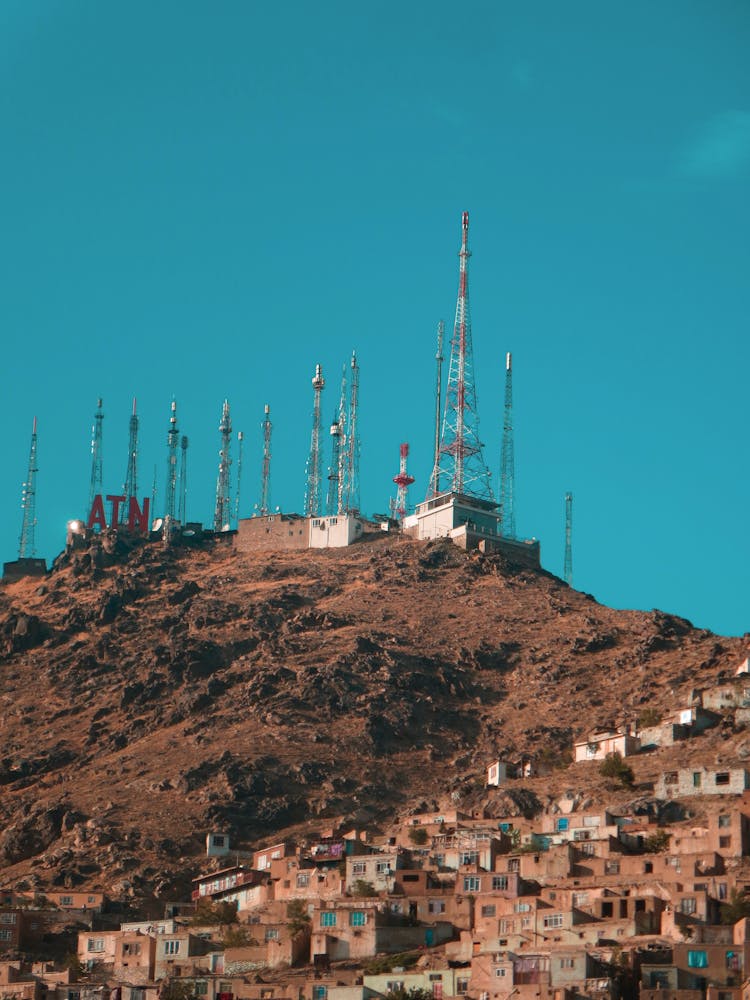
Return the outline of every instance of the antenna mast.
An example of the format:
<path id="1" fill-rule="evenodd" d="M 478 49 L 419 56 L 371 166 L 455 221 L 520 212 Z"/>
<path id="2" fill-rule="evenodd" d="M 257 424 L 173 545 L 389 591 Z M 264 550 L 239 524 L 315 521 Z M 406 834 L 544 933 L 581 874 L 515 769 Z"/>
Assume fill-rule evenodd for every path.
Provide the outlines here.
<path id="1" fill-rule="evenodd" d="M 499 509 L 501 534 L 509 538 L 516 538 L 516 530 L 514 500 L 514 457 L 512 387 L 512 356 L 509 351 L 506 355 L 506 368 L 504 414 L 501 462 L 500 503 Z"/>
<path id="2" fill-rule="evenodd" d="M 136 400 L 134 396 L 129 426 L 129 437 L 128 460 L 126 478 L 123 488 L 123 492 L 125 496 L 125 502 L 120 505 L 120 525 L 127 522 L 131 498 L 137 498 L 137 467 L 138 445 L 138 431 L 139 423 L 136 408 Z"/>
<path id="3" fill-rule="evenodd" d="M 178 441 L 179 437 L 176 413 L 176 403 L 174 399 L 171 404 L 171 411 L 167 438 L 168 450 L 167 483 L 165 516 L 174 521 L 176 514 L 177 459 Z"/>
<path id="4" fill-rule="evenodd" d="M 89 502 L 88 509 L 92 508 L 95 496 L 102 494 L 102 448 L 103 400 L 99 397 L 92 427 L 91 451 L 92 461 Z"/>
<path id="5" fill-rule="evenodd" d="M 238 441 L 237 480 L 235 502 L 235 522 L 239 521 L 240 505 L 240 496 L 243 453 L 244 433 L 240 430 L 237 437 Z"/>
<path id="6" fill-rule="evenodd" d="M 36 415 L 33 420 L 28 469 L 26 480 L 23 484 L 21 505 L 23 512 L 22 526 L 19 542 L 19 559 L 36 556 L 35 539 L 35 530 L 37 522 L 36 513 L 36 475 L 38 471 L 37 462 L 37 420 Z"/>
<path id="7" fill-rule="evenodd" d="M 267 515 L 269 511 L 270 497 L 270 476 L 271 442 L 272 424 L 270 420 L 270 405 L 266 404 L 264 410 L 264 419 L 262 424 L 263 436 L 263 452 L 262 471 L 261 492 L 259 508 L 260 515 Z"/>
<path id="8" fill-rule="evenodd" d="M 468 280 L 468 261 L 471 254 L 468 248 L 469 214 L 465 211 L 462 215 L 462 244 L 459 253 L 459 286 L 449 366 L 441 439 L 436 466 L 433 475 L 433 483 L 445 475 L 451 492 L 494 500 L 489 471 L 484 461 L 479 433 L 478 417 L 474 379 Z"/>
<path id="9" fill-rule="evenodd" d="M 332 423 L 330 432 L 332 437 L 332 454 L 331 467 L 329 471 L 329 483 L 327 509 L 329 516 L 343 512 L 344 484 L 344 468 L 346 433 L 346 416 L 347 382 L 346 365 L 343 365 L 342 372 L 338 413 L 338 418 Z"/>
<path id="10" fill-rule="evenodd" d="M 230 473 L 231 461 L 230 454 L 232 429 L 228 400 L 224 400 L 219 430 L 221 435 L 221 442 L 219 470 L 217 481 L 214 520 L 214 532 L 226 531 L 230 529 L 231 508 L 230 489 Z"/>
<path id="11" fill-rule="evenodd" d="M 360 451 L 360 444 L 358 432 L 358 415 L 359 369 L 355 351 L 351 359 L 351 375 L 348 420 L 348 435 L 345 442 L 345 448 L 342 507 L 344 513 L 358 514 L 360 507 L 359 465 Z"/>
<path id="12" fill-rule="evenodd" d="M 440 424 L 442 404 L 442 364 L 444 359 L 443 352 L 444 333 L 445 327 L 444 321 L 440 319 L 437 330 L 437 349 L 435 357 L 436 363 L 436 389 L 435 396 L 436 400 L 435 415 L 434 446 L 433 469 L 427 497 L 434 497 L 440 493 L 440 467 L 439 463 L 440 445 Z"/>
<path id="13" fill-rule="evenodd" d="M 320 495 L 322 474 L 321 462 L 322 456 L 320 445 L 321 411 L 321 394 L 325 384 L 320 363 L 317 364 L 312 383 L 314 391 L 313 423 L 312 427 L 310 451 L 307 470 L 307 488 L 305 500 L 305 516 L 310 517 L 316 516 L 320 513 L 321 503 Z"/>
<path id="14" fill-rule="evenodd" d="M 179 505 L 178 516 L 180 523 L 184 525 L 186 522 L 186 506 L 187 484 L 187 461 L 188 437 L 183 435 L 181 439 L 181 461 L 179 491 Z"/>
<path id="15" fill-rule="evenodd" d="M 565 493 L 565 543 L 564 566 L 563 574 L 565 582 L 572 587 L 573 576 L 572 553 L 572 512 L 573 496 L 571 492 Z"/>
<path id="16" fill-rule="evenodd" d="M 394 516 L 399 520 L 403 520 L 407 513 L 407 501 L 408 487 L 415 481 L 413 477 L 407 473 L 407 462 L 409 451 L 409 446 L 407 442 L 400 445 L 400 467 L 399 474 L 393 478 L 393 482 L 397 484 L 398 488 L 395 502 L 392 506 Z"/>

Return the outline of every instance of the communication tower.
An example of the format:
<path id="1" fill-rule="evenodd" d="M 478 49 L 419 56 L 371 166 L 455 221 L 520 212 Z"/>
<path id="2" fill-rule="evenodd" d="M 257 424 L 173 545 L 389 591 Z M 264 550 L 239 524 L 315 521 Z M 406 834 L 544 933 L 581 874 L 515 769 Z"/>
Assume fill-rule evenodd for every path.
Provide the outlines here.
<path id="1" fill-rule="evenodd" d="M 331 442 L 331 462 L 328 474 L 328 487 L 326 509 L 327 515 L 334 515 L 342 511 L 343 499 L 343 466 L 346 422 L 347 384 L 346 365 L 342 369 L 342 373 L 338 411 L 335 415 L 330 428 Z"/>
<path id="2" fill-rule="evenodd" d="M 407 501 L 408 487 L 415 481 L 413 477 L 407 473 L 407 462 L 409 451 L 409 446 L 407 442 L 400 445 L 400 467 L 398 475 L 393 478 L 393 481 L 398 487 L 395 503 L 392 504 L 393 516 L 402 521 L 407 513 Z"/>
<path id="3" fill-rule="evenodd" d="M 435 397 L 436 401 L 435 412 L 434 441 L 433 468 L 429 489 L 429 497 L 433 497 L 440 493 L 440 470 L 439 463 L 441 430 L 440 425 L 442 406 L 442 365 L 444 360 L 443 351 L 444 334 L 445 326 L 444 321 L 440 319 L 437 330 L 436 373 L 436 384 Z"/>
<path id="4" fill-rule="evenodd" d="M 178 518 L 183 526 L 186 522 L 187 471 L 187 461 L 188 437 L 183 435 L 181 439 L 181 459 L 179 489 L 179 501 Z"/>
<path id="5" fill-rule="evenodd" d="M 509 351 L 506 355 L 506 367 L 504 413 L 501 461 L 500 502 L 499 512 L 500 516 L 500 530 L 503 535 L 512 539 L 516 538 L 516 530 L 514 500 L 514 451 L 512 385 L 512 356 Z"/>
<path id="6" fill-rule="evenodd" d="M 565 582 L 572 587 L 573 575 L 572 552 L 572 511 L 573 497 L 571 492 L 565 493 L 565 541 L 564 570 L 563 574 Z"/>
<path id="7" fill-rule="evenodd" d="M 168 434 L 167 436 L 168 454 L 166 499 L 165 516 L 174 521 L 176 515 L 177 462 L 177 455 L 179 435 L 177 424 L 176 407 L 176 401 L 172 400 Z"/>
<path id="8" fill-rule="evenodd" d="M 490 474 L 484 460 L 480 438 L 474 374 L 469 298 L 468 263 L 471 254 L 468 247 L 469 214 L 465 211 L 462 216 L 462 242 L 459 254 L 459 285 L 443 417 L 441 438 L 428 496 L 434 496 L 436 483 L 454 493 L 478 497 L 494 502 L 490 479 Z"/>
<path id="9" fill-rule="evenodd" d="M 92 509 L 95 495 L 101 495 L 103 491 L 102 458 L 103 402 L 99 397 L 92 427 L 91 453 L 92 462 L 88 511 Z"/>
<path id="10" fill-rule="evenodd" d="M 358 427 L 359 369 L 355 351 L 351 359 L 351 372 L 349 402 L 347 418 L 348 431 L 344 443 L 343 475 L 342 480 L 343 488 L 340 506 L 340 512 L 358 514 L 360 509 L 360 485 L 359 480 L 360 446 Z"/>
<path id="11" fill-rule="evenodd" d="M 236 524 L 239 519 L 241 488 L 241 482 L 243 459 L 243 455 L 244 433 L 240 430 L 237 435 L 238 445 L 237 478 L 235 502 L 235 510 L 234 515 Z"/>
<path id="12" fill-rule="evenodd" d="M 29 460 L 26 480 L 23 484 L 21 505 L 23 513 L 21 533 L 19 540 L 19 560 L 36 556 L 35 539 L 35 530 L 37 522 L 36 513 L 36 478 L 38 470 L 37 463 L 37 420 L 36 415 L 33 420 Z"/>
<path id="13" fill-rule="evenodd" d="M 220 461 L 217 482 L 214 521 L 214 532 L 230 531 L 231 521 L 230 471 L 231 463 L 230 451 L 232 430 L 229 404 L 225 398 L 219 429 L 221 436 Z"/>
<path id="14" fill-rule="evenodd" d="M 270 418 L 270 405 L 266 404 L 264 410 L 264 419 L 262 424 L 263 438 L 263 451 L 262 470 L 261 489 L 259 509 L 259 514 L 263 516 L 268 514 L 270 505 L 270 477 L 271 443 L 272 424 Z"/>
<path id="15" fill-rule="evenodd" d="M 325 383 L 322 373 L 321 365 L 317 364 L 312 383 L 314 391 L 314 402 L 310 452 L 308 460 L 307 473 L 307 487 L 305 501 L 305 516 L 312 517 L 319 515 L 321 511 L 322 454 L 320 446 L 321 412 L 321 396 Z"/>
<path id="16" fill-rule="evenodd" d="M 120 525 L 127 522 L 131 498 L 137 498 L 138 489 L 137 484 L 138 433 L 139 423 L 136 405 L 136 398 L 133 397 L 132 411 L 129 423 L 129 440 L 127 469 L 123 492 L 126 501 L 120 505 Z"/>

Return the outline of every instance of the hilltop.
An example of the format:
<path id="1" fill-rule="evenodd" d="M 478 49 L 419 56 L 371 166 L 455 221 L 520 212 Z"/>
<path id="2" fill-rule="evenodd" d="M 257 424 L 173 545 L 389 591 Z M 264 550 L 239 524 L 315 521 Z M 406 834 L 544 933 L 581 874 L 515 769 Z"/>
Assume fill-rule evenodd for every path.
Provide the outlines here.
<path id="1" fill-rule="evenodd" d="M 86 549 L 62 556 L 48 578 L 5 584 L 0 592 L 2 707 L 0 774 L 0 868 L 3 884 L 35 887 L 97 885 L 114 894 L 163 897 L 180 892 L 205 864 L 204 845 L 208 830 L 231 831 L 233 839 L 257 845 L 341 821 L 386 827 L 398 813 L 450 802 L 481 809 L 487 761 L 529 754 L 547 774 L 519 784 L 541 805 L 570 787 L 596 800 L 603 790 L 594 764 L 565 765 L 573 741 L 596 727 L 636 720 L 647 706 L 662 712 L 687 699 L 691 688 L 715 683 L 746 655 L 746 640 L 721 638 L 671 614 L 611 610 L 545 572 L 516 567 L 501 556 L 465 552 L 446 542 L 420 543 L 378 534 L 346 549 L 246 555 L 218 543 L 206 548 L 168 549 L 156 544 L 120 546 L 98 560 Z M 742 734 L 723 728 L 690 743 L 634 760 L 637 780 L 651 781 L 668 759 L 730 760 L 743 753 Z"/>

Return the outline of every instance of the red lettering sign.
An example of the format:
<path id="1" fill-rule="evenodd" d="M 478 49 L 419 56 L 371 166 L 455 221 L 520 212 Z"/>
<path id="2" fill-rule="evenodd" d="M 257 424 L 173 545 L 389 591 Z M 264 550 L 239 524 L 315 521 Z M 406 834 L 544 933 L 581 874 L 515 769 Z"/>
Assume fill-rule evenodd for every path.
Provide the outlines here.
<path id="1" fill-rule="evenodd" d="M 121 504 L 127 503 L 127 526 L 130 531 L 141 533 L 147 533 L 149 528 L 150 498 L 145 497 L 140 507 L 135 497 L 128 498 L 123 495 L 107 495 L 105 499 L 100 495 L 96 495 L 93 500 L 87 523 L 88 530 L 98 527 L 101 531 L 108 527 L 106 520 L 104 505 L 104 499 L 111 503 L 111 514 L 109 526 L 113 528 L 118 527 Z"/>

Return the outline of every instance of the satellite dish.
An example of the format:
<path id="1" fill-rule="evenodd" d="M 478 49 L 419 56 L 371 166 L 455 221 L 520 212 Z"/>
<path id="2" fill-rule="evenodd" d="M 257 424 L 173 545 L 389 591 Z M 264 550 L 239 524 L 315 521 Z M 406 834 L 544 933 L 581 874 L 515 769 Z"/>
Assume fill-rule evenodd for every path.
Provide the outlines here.
<path id="1" fill-rule="evenodd" d="M 183 536 L 187 536 L 190 537 L 195 535 L 195 530 L 191 529 L 186 529 L 182 531 Z"/>
<path id="2" fill-rule="evenodd" d="M 163 524 L 163 518 L 156 518 L 153 523 L 151 530 L 158 531 L 162 528 Z"/>

